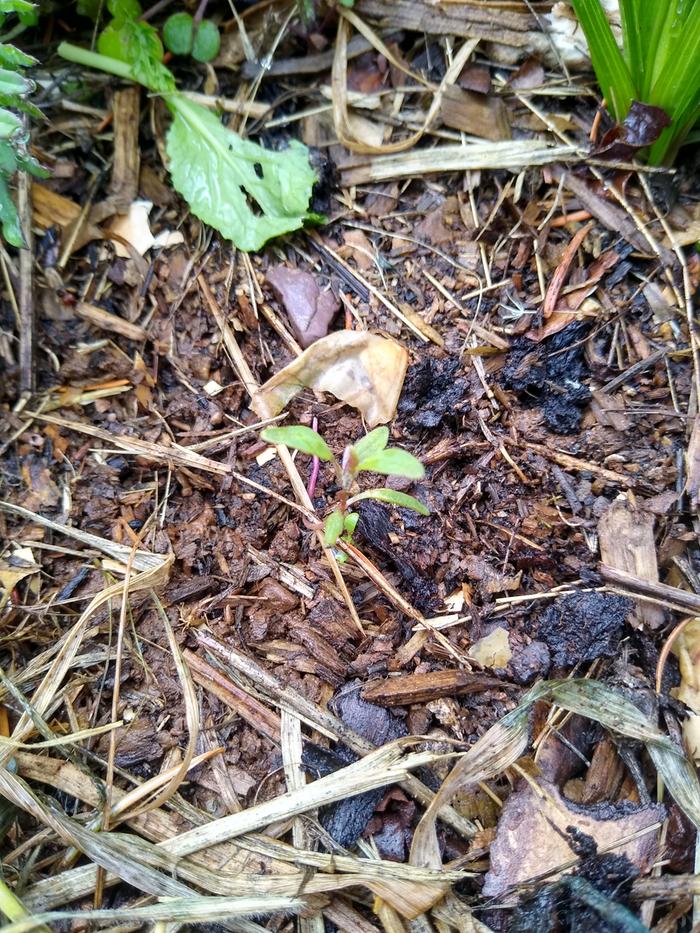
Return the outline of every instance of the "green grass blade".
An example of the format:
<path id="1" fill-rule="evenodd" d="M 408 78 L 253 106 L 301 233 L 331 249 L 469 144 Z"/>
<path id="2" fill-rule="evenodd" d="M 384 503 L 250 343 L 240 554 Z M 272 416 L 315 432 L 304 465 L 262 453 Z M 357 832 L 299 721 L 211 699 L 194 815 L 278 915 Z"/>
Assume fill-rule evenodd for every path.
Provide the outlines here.
<path id="1" fill-rule="evenodd" d="M 610 111 L 617 120 L 624 119 L 631 103 L 636 96 L 636 89 L 629 69 L 618 47 L 606 16 L 598 0 L 572 0 L 575 13 L 582 27 L 588 43 L 592 62 L 598 81 Z"/>
<path id="2" fill-rule="evenodd" d="M 628 67 L 638 95 L 646 64 L 646 40 L 649 35 L 645 32 L 646 18 L 644 0 L 620 0 L 620 11 L 623 40 L 623 55 Z M 645 4 L 648 9 L 649 4 Z"/>
<path id="3" fill-rule="evenodd" d="M 686 8 L 682 29 L 670 28 L 664 39 L 666 47 L 665 62 L 651 90 L 649 102 L 663 108 L 673 120 L 672 126 L 666 129 L 651 149 L 650 160 L 653 164 L 659 164 L 672 158 L 684 137 L 696 121 L 700 107 L 700 5 L 694 2 L 692 7 Z"/>
<path id="4" fill-rule="evenodd" d="M 660 66 L 665 44 L 664 35 L 666 26 L 673 13 L 673 0 L 660 0 L 656 2 L 644 4 L 645 10 L 646 56 L 642 71 L 643 75 L 640 85 L 641 100 L 648 103 L 657 70 Z"/>
<path id="5" fill-rule="evenodd" d="M 666 0 L 666 2 L 651 5 L 657 8 L 656 14 L 661 26 L 655 21 L 654 26 L 658 31 L 654 48 L 649 50 L 649 58 L 648 62 L 650 74 L 647 90 L 651 92 L 669 66 L 674 62 L 685 43 L 687 26 L 692 27 L 691 14 L 695 5 L 695 0 Z"/>

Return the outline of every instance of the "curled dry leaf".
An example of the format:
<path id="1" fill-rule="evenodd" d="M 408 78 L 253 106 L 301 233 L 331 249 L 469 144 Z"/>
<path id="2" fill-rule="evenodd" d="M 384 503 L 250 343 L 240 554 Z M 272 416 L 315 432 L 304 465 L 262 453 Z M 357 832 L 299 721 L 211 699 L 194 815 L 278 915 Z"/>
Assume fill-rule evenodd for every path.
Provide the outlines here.
<path id="1" fill-rule="evenodd" d="M 154 205 L 149 201 L 138 200 L 131 203 L 127 214 L 117 215 L 106 231 L 106 235 L 116 234 L 132 245 L 139 255 L 143 255 L 154 246 L 165 248 L 173 246 L 184 242 L 183 234 L 178 231 L 164 231 L 157 236 L 152 235 L 149 222 L 149 213 Z M 121 242 L 115 239 L 115 250 L 117 255 L 123 258 L 129 258 L 130 254 Z"/>
<path id="2" fill-rule="evenodd" d="M 592 155 L 614 160 L 631 160 L 639 150 L 655 142 L 663 130 L 672 122 L 664 109 L 637 101 L 633 101 L 627 115 L 623 121 L 606 132 L 599 144 L 593 151 Z"/>
<path id="3" fill-rule="evenodd" d="M 253 396 L 252 407 L 261 418 L 270 418 L 279 413 L 292 398 L 305 388 L 331 393 L 341 400 L 358 409 L 364 416 L 370 428 L 390 421 L 394 416 L 408 364 L 408 353 L 401 345 L 390 339 L 369 332 L 339 331 L 318 340 L 295 360 L 272 377 Z"/>
<path id="4" fill-rule="evenodd" d="M 490 869 L 486 875 L 483 890 L 485 896 L 503 898 L 512 887 L 529 881 L 547 872 L 553 872 L 547 880 L 554 880 L 562 873 L 556 870 L 570 863 L 574 855 L 567 841 L 568 827 L 574 827 L 592 838 L 600 850 L 613 849 L 616 853 L 626 855 L 633 864 L 643 870 L 649 868 L 656 854 L 657 833 L 643 831 L 664 820 L 666 809 L 661 804 L 633 807 L 629 805 L 597 804 L 585 807 L 566 800 L 555 786 L 541 779 L 535 785 L 526 784 L 510 796 L 503 809 L 498 825 L 496 837 L 490 848 Z"/>
<path id="5" fill-rule="evenodd" d="M 671 694 L 686 705 L 691 712 L 683 723 L 683 734 L 688 752 L 697 763 L 700 759 L 700 619 L 692 618 L 678 626 L 679 633 L 673 642 L 672 651 L 678 657 L 681 681 L 679 686 L 671 690 Z"/>
<path id="6" fill-rule="evenodd" d="M 505 628 L 497 627 L 492 632 L 476 641 L 469 650 L 468 656 L 483 667 L 498 669 L 504 669 L 508 664 L 512 656 L 507 632 Z"/>
<path id="7" fill-rule="evenodd" d="M 267 271 L 266 278 L 286 311 L 299 344 L 305 349 L 320 338 L 326 336 L 332 319 L 339 309 L 339 302 L 331 290 L 321 290 L 313 276 L 308 272 L 280 264 Z"/>

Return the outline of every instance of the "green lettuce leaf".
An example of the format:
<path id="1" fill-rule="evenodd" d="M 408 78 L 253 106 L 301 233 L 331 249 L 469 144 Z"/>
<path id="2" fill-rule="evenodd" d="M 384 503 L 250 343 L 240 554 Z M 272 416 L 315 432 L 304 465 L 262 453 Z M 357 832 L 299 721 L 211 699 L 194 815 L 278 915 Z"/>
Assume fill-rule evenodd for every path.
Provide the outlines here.
<path id="1" fill-rule="evenodd" d="M 174 95 L 166 98 L 174 117 L 167 139 L 167 148 L 173 185 L 188 202 L 193 213 L 233 242 L 237 248 L 247 251 L 259 250 L 270 239 L 299 228 L 310 216 L 307 211 L 316 174 L 309 164 L 307 147 L 293 139 L 287 149 L 278 152 L 266 150 L 228 130 L 215 115 L 184 97 Z"/>

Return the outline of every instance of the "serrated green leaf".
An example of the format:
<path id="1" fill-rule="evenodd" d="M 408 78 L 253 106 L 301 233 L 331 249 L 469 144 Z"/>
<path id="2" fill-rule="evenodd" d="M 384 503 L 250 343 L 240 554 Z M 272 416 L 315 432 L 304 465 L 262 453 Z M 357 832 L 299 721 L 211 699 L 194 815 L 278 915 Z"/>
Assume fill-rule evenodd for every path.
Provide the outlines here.
<path id="1" fill-rule="evenodd" d="M 142 8 L 138 0 L 107 0 L 107 9 L 114 19 L 119 21 L 130 20 L 135 20 L 142 14 Z"/>
<path id="2" fill-rule="evenodd" d="M 51 176 L 51 172 L 42 165 L 36 158 L 25 152 L 17 152 L 16 154 L 18 167 L 22 170 L 28 172 L 35 177 L 40 178 L 47 178 Z"/>
<path id="3" fill-rule="evenodd" d="M 367 499 L 373 499 L 401 507 L 408 508 L 426 516 L 430 514 L 428 508 L 416 498 L 405 493 L 387 488 L 378 488 L 369 490 L 352 497 L 348 501 L 348 505 Z"/>
<path id="4" fill-rule="evenodd" d="M 10 107 L 21 112 L 28 114 L 36 119 L 43 119 L 43 113 L 34 105 L 29 101 L 17 98 L 13 96 L 0 93 L 0 107 Z"/>
<path id="5" fill-rule="evenodd" d="M 37 64 L 37 59 L 21 51 L 13 45 L 6 43 L 0 44 L 0 66 L 13 69 L 31 66 Z"/>
<path id="6" fill-rule="evenodd" d="M 171 15 L 166 21 L 163 27 L 163 40 L 166 47 L 175 55 L 188 55 L 192 51 L 194 30 L 193 23 L 193 18 L 189 13 L 179 12 Z"/>
<path id="7" fill-rule="evenodd" d="M 388 448 L 366 458 L 358 466 L 358 471 L 369 471 L 389 475 L 396 475 L 414 479 L 421 479 L 425 474 L 423 464 L 415 457 L 406 451 L 399 448 Z"/>
<path id="8" fill-rule="evenodd" d="M 16 207 L 9 190 L 6 178 L 4 174 L 0 173 L 0 224 L 2 228 L 2 234 L 7 243 L 18 248 L 23 248 L 25 244 Z"/>
<path id="9" fill-rule="evenodd" d="M 304 453 L 315 456 L 324 461 L 330 461 L 334 458 L 332 452 L 322 437 L 312 429 L 301 425 L 296 425 L 285 427 L 273 427 L 267 428 L 261 432 L 262 439 L 269 443 L 276 445 L 280 444 L 297 449 Z"/>
<path id="10" fill-rule="evenodd" d="M 324 521 L 324 545 L 327 547 L 333 547 L 336 543 L 343 530 L 344 520 L 343 514 L 338 510 L 334 510 Z"/>
<path id="11" fill-rule="evenodd" d="M 173 185 L 188 202 L 193 213 L 233 242 L 237 248 L 247 251 L 259 250 L 269 239 L 302 227 L 316 177 L 308 161 L 308 149 L 294 139 L 284 151 L 274 152 L 243 139 L 223 126 L 217 117 L 204 108 L 177 94 L 166 100 L 175 116 L 166 141 Z"/>
<path id="12" fill-rule="evenodd" d="M 22 123 L 19 117 L 6 109 L 0 107 L 0 139 L 8 139 L 15 135 L 17 132 L 22 130 Z"/>
<path id="13" fill-rule="evenodd" d="M 353 445 L 358 464 L 366 458 L 380 452 L 385 449 L 389 438 L 389 429 L 385 426 L 379 426 L 367 434 Z"/>
<path id="14" fill-rule="evenodd" d="M 0 68 L 0 94 L 12 97 L 21 97 L 32 92 L 35 88 L 35 83 L 31 80 L 14 71 Z"/>
<path id="15" fill-rule="evenodd" d="M 5 14 L 11 13 L 24 14 L 28 14 L 35 11 L 35 4 L 26 0 L 3 0 L 0 3 L 0 13 Z"/>
<path id="16" fill-rule="evenodd" d="M 212 20 L 206 19 L 201 21 L 194 34 L 192 49 L 192 57 L 197 61 L 205 63 L 214 60 L 219 53 L 221 41 L 219 31 L 215 23 Z"/>

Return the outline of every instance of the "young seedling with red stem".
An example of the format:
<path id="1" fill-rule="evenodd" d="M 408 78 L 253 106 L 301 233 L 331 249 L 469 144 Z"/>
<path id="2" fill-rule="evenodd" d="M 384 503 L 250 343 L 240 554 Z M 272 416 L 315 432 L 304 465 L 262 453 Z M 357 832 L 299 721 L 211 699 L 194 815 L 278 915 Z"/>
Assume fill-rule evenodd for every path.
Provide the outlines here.
<path id="1" fill-rule="evenodd" d="M 339 539 L 350 544 L 360 515 L 350 507 L 362 500 L 373 499 L 413 510 L 426 516 L 430 512 L 419 500 L 405 493 L 384 487 L 357 492 L 357 476 L 362 471 L 420 479 L 426 474 L 423 465 L 417 458 L 401 448 L 387 447 L 390 432 L 386 426 L 377 427 L 354 444 L 346 446 L 339 462 L 325 440 L 313 429 L 300 425 L 285 427 L 270 427 L 261 432 L 262 439 L 272 444 L 282 444 L 332 464 L 339 488 L 333 510 L 324 519 L 324 545 L 334 547 Z M 338 550 L 336 557 L 341 562 L 346 559 L 346 555 Z"/>

